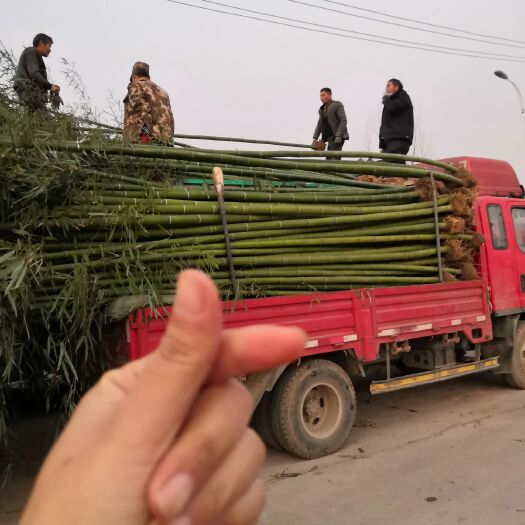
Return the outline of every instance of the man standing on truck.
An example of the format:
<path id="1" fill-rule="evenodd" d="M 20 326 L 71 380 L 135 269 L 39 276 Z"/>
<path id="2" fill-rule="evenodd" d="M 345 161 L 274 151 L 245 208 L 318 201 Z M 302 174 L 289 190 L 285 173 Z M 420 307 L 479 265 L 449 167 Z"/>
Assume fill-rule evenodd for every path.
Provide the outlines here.
<path id="1" fill-rule="evenodd" d="M 328 142 L 327 151 L 341 151 L 345 141 L 349 139 L 347 127 L 347 119 L 344 107 L 342 103 L 332 99 L 332 92 L 330 88 L 326 87 L 320 90 L 320 99 L 323 104 L 319 109 L 319 117 L 317 125 L 314 132 L 312 147 L 315 149 L 324 150 Z M 318 141 L 320 135 L 322 138 L 322 142 Z"/>
<path id="2" fill-rule="evenodd" d="M 124 138 L 131 142 L 141 142 L 146 144 L 152 141 L 156 143 L 171 144 L 174 131 L 174 120 L 168 93 L 159 86 L 150 80 L 149 71 L 149 65 L 143 62 L 136 62 L 133 67 L 127 94 L 124 100 L 125 115 L 124 120 Z"/>
<path id="3" fill-rule="evenodd" d="M 390 153 L 406 155 L 411 147 L 414 133 L 414 123 L 413 106 L 409 95 L 404 89 L 402 82 L 398 79 L 392 78 L 387 83 L 386 88 L 386 92 L 383 97 L 383 108 L 381 124 L 379 136 L 380 140 L 379 147 L 383 153 Z"/>
<path id="4" fill-rule="evenodd" d="M 48 57 L 51 52 L 51 48 L 53 44 L 53 39 L 49 36 L 40 32 L 34 37 L 32 47 L 27 47 L 21 54 L 14 80 L 13 87 L 17 94 L 21 102 L 31 113 L 38 112 L 45 112 L 49 92 L 55 101 L 62 102 L 59 96 L 60 86 L 48 82 L 46 67 L 44 63 L 43 57 Z"/>

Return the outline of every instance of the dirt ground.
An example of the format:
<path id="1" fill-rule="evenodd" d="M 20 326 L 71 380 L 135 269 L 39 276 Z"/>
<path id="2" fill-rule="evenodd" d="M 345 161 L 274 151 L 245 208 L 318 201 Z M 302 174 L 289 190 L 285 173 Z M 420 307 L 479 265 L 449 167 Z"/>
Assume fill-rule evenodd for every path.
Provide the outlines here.
<path id="1" fill-rule="evenodd" d="M 485 374 L 375 397 L 368 403 L 361 401 L 357 424 L 343 450 L 329 457 L 310 461 L 295 460 L 282 453 L 271 452 L 263 473 L 268 485 L 268 504 L 259 525 L 288 525 L 296 523 L 303 525 L 365 525 L 490 524 L 525 525 L 525 485 L 523 479 L 525 468 L 525 392 L 506 388 L 492 376 Z"/>
<path id="2" fill-rule="evenodd" d="M 372 398 L 361 391 L 357 425 L 342 450 L 328 457 L 310 461 L 298 460 L 280 452 L 270 451 L 263 474 L 268 486 L 268 504 L 259 525 L 322 525 L 372 525 L 483 524 L 504 523 L 508 525 L 525 525 L 525 484 L 522 479 L 525 468 L 525 392 L 508 389 L 490 375 L 470 377 Z M 14 525 L 29 491 L 35 472 L 53 436 L 53 422 L 48 418 L 37 418 L 18 424 L 14 437 L 16 457 L 11 480 L 0 494 L 0 525 Z"/>

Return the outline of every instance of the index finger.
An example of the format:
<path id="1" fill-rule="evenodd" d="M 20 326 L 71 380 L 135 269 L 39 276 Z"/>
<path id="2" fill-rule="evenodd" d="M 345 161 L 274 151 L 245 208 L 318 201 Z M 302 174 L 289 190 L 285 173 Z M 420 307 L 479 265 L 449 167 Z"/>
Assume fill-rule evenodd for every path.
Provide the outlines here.
<path id="1" fill-rule="evenodd" d="M 210 373 L 209 382 L 214 383 L 219 383 L 229 378 L 270 369 L 294 361 L 302 356 L 306 340 L 306 333 L 297 327 L 288 327 L 273 325 L 255 325 L 246 327 L 224 330 L 222 335 L 220 348 L 216 362 Z"/>

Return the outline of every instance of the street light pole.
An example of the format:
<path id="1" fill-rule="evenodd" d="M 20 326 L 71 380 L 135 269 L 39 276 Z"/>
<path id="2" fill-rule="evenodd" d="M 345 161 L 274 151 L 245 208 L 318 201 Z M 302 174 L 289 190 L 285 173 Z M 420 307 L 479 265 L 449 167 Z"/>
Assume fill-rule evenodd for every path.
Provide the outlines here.
<path id="1" fill-rule="evenodd" d="M 501 79 L 508 81 L 514 88 L 517 94 L 519 99 L 521 118 L 521 146 L 522 150 L 521 155 L 522 172 L 523 182 L 525 182 L 525 109 L 522 92 L 517 84 L 510 79 L 506 73 L 500 70 L 494 71 L 494 75 Z"/>

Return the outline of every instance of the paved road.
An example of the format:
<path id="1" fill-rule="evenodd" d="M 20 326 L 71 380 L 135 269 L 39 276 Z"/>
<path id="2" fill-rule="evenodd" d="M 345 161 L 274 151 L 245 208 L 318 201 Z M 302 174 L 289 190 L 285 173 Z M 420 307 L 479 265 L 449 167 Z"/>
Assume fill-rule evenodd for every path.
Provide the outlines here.
<path id="1" fill-rule="evenodd" d="M 282 453 L 270 452 L 264 474 L 268 487 L 268 506 L 259 525 L 363 525 L 492 524 L 525 525 L 525 392 L 505 388 L 490 375 L 471 377 L 373 398 L 370 403 L 361 403 L 357 426 L 342 451 L 329 457 L 310 461 L 294 460 Z"/>
<path id="2" fill-rule="evenodd" d="M 365 525 L 490 524 L 525 525 L 525 392 L 508 389 L 486 374 L 373 398 L 361 394 L 358 423 L 343 450 L 329 457 L 311 461 L 296 460 L 282 453 L 270 452 L 263 474 L 268 484 L 268 505 L 259 525 Z M 40 421 L 38 425 L 27 423 L 21 426 L 17 452 L 23 463 L 15 468 L 14 481 L 0 493 L 0 525 L 15 525 L 45 443 L 51 434 L 48 421 Z"/>

